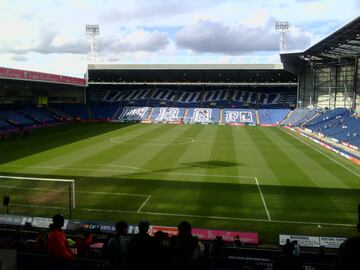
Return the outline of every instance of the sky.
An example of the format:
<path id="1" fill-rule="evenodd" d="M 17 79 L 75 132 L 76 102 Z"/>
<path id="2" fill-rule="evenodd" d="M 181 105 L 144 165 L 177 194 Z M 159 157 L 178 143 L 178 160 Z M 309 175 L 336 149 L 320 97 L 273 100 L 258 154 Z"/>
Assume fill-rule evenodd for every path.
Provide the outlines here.
<path id="1" fill-rule="evenodd" d="M 354 0 L 189 0 L 25 0 L 0 0 L 0 66 L 60 74 L 78 77 L 83 77 L 88 63 L 95 61 L 90 56 L 90 39 L 86 35 L 85 28 L 86 24 L 97 24 L 100 28 L 100 34 L 97 38 L 97 63 L 104 63 L 173 64 L 224 63 L 280 63 L 279 52 L 279 33 L 274 30 L 274 21 L 289 21 L 290 28 L 286 35 L 287 51 L 301 51 L 314 44 L 340 27 L 360 15 L 360 0 Z"/>

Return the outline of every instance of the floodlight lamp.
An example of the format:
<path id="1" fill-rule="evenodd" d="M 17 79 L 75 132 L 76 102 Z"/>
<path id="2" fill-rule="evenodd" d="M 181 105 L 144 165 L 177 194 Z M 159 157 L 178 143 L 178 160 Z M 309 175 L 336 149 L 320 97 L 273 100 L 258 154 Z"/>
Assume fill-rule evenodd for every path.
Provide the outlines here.
<path id="1" fill-rule="evenodd" d="M 99 25 L 86 25 L 86 33 L 89 35 L 99 35 L 100 33 L 99 29 Z"/>
<path id="2" fill-rule="evenodd" d="M 275 24 L 275 30 L 283 31 L 287 31 L 289 28 L 289 22 L 287 21 L 276 21 Z"/>

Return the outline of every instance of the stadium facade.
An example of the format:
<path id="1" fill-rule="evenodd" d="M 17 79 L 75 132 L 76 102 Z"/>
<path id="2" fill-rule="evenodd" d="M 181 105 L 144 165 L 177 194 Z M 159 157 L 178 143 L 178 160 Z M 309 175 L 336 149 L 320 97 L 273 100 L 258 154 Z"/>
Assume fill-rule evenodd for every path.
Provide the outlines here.
<path id="1" fill-rule="evenodd" d="M 355 110 L 360 113 L 360 64 L 359 60 L 360 50 L 360 16 L 334 32 L 314 45 L 302 52 L 281 54 L 281 60 L 285 69 L 297 75 L 299 79 L 299 83 L 297 103 L 298 107 L 316 106 L 322 108 L 327 108 L 331 109 L 343 107 Z"/>

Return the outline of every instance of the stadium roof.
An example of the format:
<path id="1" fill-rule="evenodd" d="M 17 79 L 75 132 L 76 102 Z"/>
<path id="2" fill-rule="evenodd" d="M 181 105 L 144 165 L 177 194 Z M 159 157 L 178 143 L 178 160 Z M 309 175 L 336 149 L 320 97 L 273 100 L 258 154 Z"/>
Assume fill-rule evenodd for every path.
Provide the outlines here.
<path id="1" fill-rule="evenodd" d="M 25 81 L 34 82 L 49 83 L 56 84 L 69 85 L 85 87 L 86 85 L 86 80 L 82 78 L 71 77 L 67 76 L 53 74 L 33 71 L 23 70 L 8 68 L 0 67 L 0 79 Z"/>
<path id="2" fill-rule="evenodd" d="M 267 83 L 267 85 L 279 86 L 284 85 L 296 85 L 297 80 L 295 76 L 283 69 L 282 64 L 175 64 L 171 65 L 163 64 L 151 64 L 137 65 L 131 64 L 127 65 L 111 64 L 96 64 L 88 66 L 89 85 L 111 84 L 116 85 L 135 85 L 140 84 L 147 85 L 257 85 Z"/>
<path id="3" fill-rule="evenodd" d="M 88 64 L 88 70 L 266 70 L 283 69 L 282 64 Z"/>
<path id="4" fill-rule="evenodd" d="M 355 58 L 360 56 L 360 16 L 355 19 L 340 28 L 309 48 L 303 52 L 291 53 L 287 53 L 281 54 L 281 60 L 285 66 L 290 63 L 295 64 L 301 64 L 298 62 L 305 61 L 309 61 L 313 63 L 327 63 L 331 62 L 338 61 L 343 58 Z"/>

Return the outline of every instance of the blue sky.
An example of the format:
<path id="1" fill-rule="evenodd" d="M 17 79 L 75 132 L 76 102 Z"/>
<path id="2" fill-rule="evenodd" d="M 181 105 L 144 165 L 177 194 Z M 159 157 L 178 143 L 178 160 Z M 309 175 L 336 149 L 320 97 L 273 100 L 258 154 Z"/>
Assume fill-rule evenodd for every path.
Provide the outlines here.
<path id="1" fill-rule="evenodd" d="M 85 72 L 89 57 L 90 44 L 85 34 L 85 24 L 99 24 L 101 33 L 98 39 L 98 62 L 139 63 L 278 63 L 279 34 L 274 30 L 274 21 L 279 20 L 288 20 L 291 26 L 286 38 L 288 51 L 298 51 L 307 48 L 360 14 L 360 5 L 358 0 L 241 0 L 234 1 L 206 0 L 129 0 L 125 1 L 115 0 L 0 0 L 0 22 L 2 26 L 0 30 L 1 39 L 0 46 L 0 66 L 41 71 L 81 77 Z"/>

